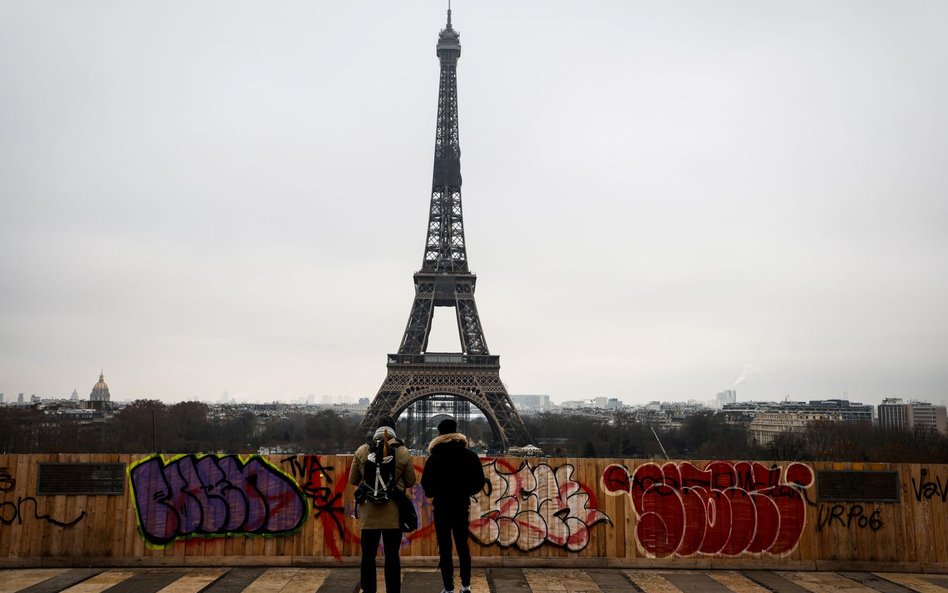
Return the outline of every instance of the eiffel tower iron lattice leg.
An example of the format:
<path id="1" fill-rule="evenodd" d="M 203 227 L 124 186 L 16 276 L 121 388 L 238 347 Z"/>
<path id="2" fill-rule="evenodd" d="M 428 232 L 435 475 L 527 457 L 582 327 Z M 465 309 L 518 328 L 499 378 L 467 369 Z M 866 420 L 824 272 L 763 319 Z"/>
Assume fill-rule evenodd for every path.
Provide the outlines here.
<path id="1" fill-rule="evenodd" d="M 460 52 L 459 33 L 452 28 L 450 8 L 446 28 L 440 32 L 437 48 L 441 71 L 440 77 L 432 189 L 422 269 L 414 275 L 415 295 L 399 352 L 388 356 L 387 377 L 368 409 L 360 428 L 364 433 L 374 429 L 381 417 L 387 415 L 396 418 L 414 402 L 441 395 L 448 395 L 468 401 L 482 412 L 490 425 L 497 443 L 504 451 L 511 445 L 527 445 L 531 439 L 499 375 L 500 357 L 489 352 L 474 298 L 476 276 L 469 271 L 464 236 L 461 193 L 460 154 L 457 101 L 456 69 Z M 426 352 L 435 307 L 453 307 L 456 313 L 461 353 L 436 353 Z"/>

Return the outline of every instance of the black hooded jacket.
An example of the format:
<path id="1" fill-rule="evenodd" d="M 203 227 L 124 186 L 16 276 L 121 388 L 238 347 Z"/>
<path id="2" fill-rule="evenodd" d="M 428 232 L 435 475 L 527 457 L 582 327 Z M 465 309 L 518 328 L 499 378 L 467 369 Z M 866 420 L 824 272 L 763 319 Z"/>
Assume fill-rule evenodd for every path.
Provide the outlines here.
<path id="1" fill-rule="evenodd" d="M 432 498 L 434 506 L 441 509 L 450 508 L 467 508 L 473 495 L 481 491 L 486 483 L 481 462 L 475 453 L 467 448 L 467 438 L 461 433 L 450 433 L 439 436 L 432 440 L 428 448 L 430 456 L 426 462 L 421 479 L 421 484 L 427 497 Z"/>

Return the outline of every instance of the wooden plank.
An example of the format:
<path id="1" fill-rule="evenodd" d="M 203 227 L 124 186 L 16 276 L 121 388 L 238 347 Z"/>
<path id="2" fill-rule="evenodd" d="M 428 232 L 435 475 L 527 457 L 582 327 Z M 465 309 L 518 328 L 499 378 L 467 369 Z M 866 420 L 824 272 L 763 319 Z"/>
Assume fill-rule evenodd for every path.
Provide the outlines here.
<path id="1" fill-rule="evenodd" d="M 934 545 L 933 530 L 932 504 L 930 500 L 915 501 L 915 496 L 911 496 L 912 520 L 910 524 L 914 526 L 916 543 L 918 554 L 917 558 L 920 563 L 926 563 L 931 562 L 934 556 L 932 549 Z M 932 468 L 926 464 L 912 464 L 914 476 L 920 476 L 923 469 L 928 471 L 928 476 L 932 476 Z"/>
<path id="2" fill-rule="evenodd" d="M 801 537 L 796 549 L 800 553 L 793 555 L 795 559 L 803 561 L 812 561 L 819 557 L 819 537 L 817 533 L 817 524 L 819 503 L 816 502 L 816 489 L 815 483 L 804 491 L 804 499 L 809 503 L 806 507 L 806 516 L 804 526 Z M 814 476 L 814 482 L 818 466 L 814 464 L 808 464 Z"/>
<path id="3" fill-rule="evenodd" d="M 532 554 L 533 557 L 550 559 L 550 564 L 554 566 L 558 559 L 572 555 L 565 548 L 553 545 L 544 537 L 540 546 L 535 553 Z M 541 463 L 547 462 L 550 467 L 554 472 L 559 468 L 566 464 L 570 464 L 571 460 L 567 458 L 553 458 L 546 460 L 527 460 L 529 465 L 532 467 L 535 476 L 535 468 Z M 576 474 L 578 468 L 574 465 L 573 479 L 578 479 L 582 477 Z"/>
<path id="4" fill-rule="evenodd" d="M 868 537 L 869 545 L 868 554 L 865 559 L 877 561 L 885 561 L 890 559 L 887 550 L 891 545 L 892 533 L 881 533 L 870 530 L 872 537 Z M 871 514 L 878 511 L 880 519 L 884 520 L 883 515 L 887 506 L 892 505 L 879 503 L 867 506 L 867 512 Z M 865 464 L 868 471 L 883 471 L 888 468 L 882 464 L 876 463 Z"/>
<path id="5" fill-rule="evenodd" d="M 96 511 L 88 506 L 90 499 L 95 498 L 85 495 L 76 495 L 76 503 L 77 515 L 80 513 L 86 513 L 85 519 L 76 525 L 77 529 L 68 530 L 75 532 L 75 537 L 73 541 L 72 556 L 77 557 L 81 557 L 88 554 L 88 546 L 92 541 L 94 536 L 95 522 L 95 517 L 89 515 Z M 87 454 L 71 455 L 68 462 L 75 463 L 85 463 L 90 461 L 91 457 L 88 453 Z"/>
<path id="6" fill-rule="evenodd" d="M 202 557 L 225 556 L 225 538 L 221 537 L 212 537 L 214 538 L 209 538 L 205 541 L 203 551 Z"/>
<path id="7" fill-rule="evenodd" d="M 0 557 L 11 556 L 11 543 L 13 524 L 8 524 L 4 521 L 14 521 L 13 511 L 7 503 L 16 504 L 16 494 L 17 456 L 0 454 L 0 470 L 3 474 L 3 490 L 0 490 L 0 505 L 0 517 L 5 520 L 0 522 Z"/>
<path id="8" fill-rule="evenodd" d="M 109 557 L 120 557 L 124 555 L 124 549 L 125 525 L 129 522 L 135 523 L 134 513 L 129 513 L 130 499 L 127 474 L 124 480 L 124 490 L 122 495 L 112 497 L 109 508 L 110 516 L 110 536 Z M 112 458 L 115 463 L 123 463 L 127 471 L 127 455 L 117 454 Z"/>
<path id="9" fill-rule="evenodd" d="M 476 546 L 477 550 L 477 555 L 490 559 L 492 563 L 499 555 L 499 545 L 495 543 L 496 544 L 488 545 L 479 544 Z M 490 504 L 489 497 L 483 495 L 479 497 L 481 503 L 480 508 L 482 515 L 486 513 L 490 512 L 491 508 Z M 491 477 L 491 472 L 486 468 L 484 468 L 486 478 L 490 481 Z M 483 467 L 486 460 L 482 457 L 481 461 Z M 497 460 L 491 460 L 492 462 Z"/>
<path id="10" fill-rule="evenodd" d="M 84 495 L 76 496 L 77 500 L 76 502 L 78 514 L 85 513 L 84 518 L 71 530 L 75 532 L 75 537 L 73 541 L 73 547 L 70 553 L 73 557 L 84 556 L 90 556 L 94 555 L 95 540 L 98 530 L 97 519 L 101 519 L 101 515 L 95 507 L 95 496 Z"/>
<path id="11" fill-rule="evenodd" d="M 940 498 L 934 497 L 929 500 L 928 504 L 931 511 L 931 521 L 930 528 L 933 538 L 933 547 L 931 551 L 930 562 L 948 564 L 948 504 L 943 503 Z M 929 468 L 929 480 L 934 481 L 938 478 L 942 483 L 942 489 L 948 489 L 948 467 L 931 464 Z M 910 495 L 915 499 L 914 491 Z"/>
<path id="12" fill-rule="evenodd" d="M 224 545 L 224 556 L 227 557 L 239 555 L 242 555 L 243 551 L 240 546 L 243 546 L 243 537 L 229 536 L 224 538 L 223 537 Z"/>
<path id="13" fill-rule="evenodd" d="M 22 496 L 27 496 L 27 488 L 29 473 L 29 469 L 31 462 L 31 456 L 19 455 L 16 458 L 15 481 L 15 488 L 11 491 L 10 500 L 15 502 Z M 9 555 L 16 557 L 24 556 L 22 549 L 24 539 L 28 539 L 18 510 L 17 515 L 17 520 L 10 525 L 11 529 L 11 535 L 9 547 Z"/>
<path id="14" fill-rule="evenodd" d="M 577 459 L 577 468 L 582 467 L 580 484 L 583 488 L 582 492 L 588 493 L 587 506 L 604 512 L 603 505 L 597 493 L 598 480 L 596 479 L 597 459 Z M 600 523 L 595 525 L 588 527 L 589 542 L 585 549 L 579 554 L 583 557 L 594 558 L 606 558 L 606 547 L 608 536 L 607 531 L 609 526 L 605 523 Z"/>
<path id="15" fill-rule="evenodd" d="M 262 547 L 260 554 L 269 557 L 277 556 L 276 549 L 277 539 L 282 539 L 282 536 L 265 536 L 258 539 L 262 540 L 262 546 L 258 546 L 258 549 Z"/>
<path id="16" fill-rule="evenodd" d="M 59 537 L 54 537 L 54 530 L 60 531 L 63 529 L 54 525 L 48 521 L 40 521 L 38 537 L 31 547 L 31 556 L 46 556 L 50 555 L 53 541 L 59 539 Z M 35 509 L 31 509 L 34 513 L 41 516 L 48 515 L 56 520 L 57 516 L 53 514 L 55 506 L 55 502 L 58 496 L 44 496 L 42 497 L 36 497 Z"/>
<path id="17" fill-rule="evenodd" d="M 621 498 L 625 506 L 625 541 L 626 551 L 625 558 L 632 559 L 637 559 L 645 557 L 644 551 L 640 548 L 636 534 L 637 516 L 630 496 L 624 494 Z M 630 476 L 633 476 L 636 470 L 644 462 L 631 460 L 625 466 Z"/>
<path id="18" fill-rule="evenodd" d="M 880 545 L 881 551 L 880 558 L 890 561 L 902 560 L 907 559 L 907 544 L 906 527 L 904 522 L 905 504 L 883 504 L 882 508 L 881 517 L 883 524 L 882 532 L 889 536 L 880 538 Z"/>
<path id="19" fill-rule="evenodd" d="M 25 556 L 32 557 L 42 556 L 43 530 L 50 524 L 42 519 L 36 519 L 37 514 L 41 516 L 48 513 L 47 496 L 36 496 L 38 473 L 38 464 L 34 463 L 30 469 L 28 481 L 24 494 L 36 503 L 23 505 L 20 510 L 21 517 L 28 541 L 28 545 L 21 548 Z"/>
<path id="20" fill-rule="evenodd" d="M 848 545 L 847 535 L 849 535 L 845 528 L 837 526 L 837 527 L 829 530 L 831 546 L 831 553 L 830 560 L 843 560 L 848 559 L 847 549 Z M 832 469 L 840 471 L 846 471 L 850 469 L 850 464 L 843 462 L 833 462 Z"/>
<path id="21" fill-rule="evenodd" d="M 918 561 L 915 547 L 914 525 L 910 522 L 909 518 L 914 516 L 914 509 L 917 505 L 914 496 L 911 492 L 911 483 L 913 468 L 911 464 L 900 464 L 895 467 L 899 473 L 902 496 L 900 504 L 888 506 L 894 507 L 890 515 L 894 529 L 894 537 L 887 538 L 889 546 L 895 546 L 895 556 L 901 560 Z M 883 530 L 887 530 L 888 525 Z"/>
<path id="22" fill-rule="evenodd" d="M 596 459 L 590 466 L 588 474 L 589 481 L 587 485 L 595 499 L 595 508 L 599 509 L 609 517 L 609 522 L 600 523 L 592 528 L 596 531 L 597 543 L 595 556 L 601 558 L 609 558 L 610 552 L 615 553 L 615 529 L 611 523 L 615 514 L 614 497 L 605 496 L 600 485 L 602 470 L 605 466 L 604 460 Z"/>
<path id="23" fill-rule="evenodd" d="M 3 474 L 3 488 L 0 492 L 0 504 L 4 504 L 5 506 L 0 507 L 0 518 L 13 521 L 13 513 L 5 503 L 15 503 L 16 499 L 15 489 L 17 488 L 15 483 L 17 472 L 16 464 L 17 456 L 11 455 L 0 454 L 0 470 Z M 0 521 L 0 557 L 10 556 L 12 532 L 13 528 L 12 524 L 8 525 L 3 521 Z"/>
<path id="24" fill-rule="evenodd" d="M 93 556 L 102 557 L 110 556 L 114 535 L 112 531 L 114 514 L 117 507 L 117 501 L 121 496 L 110 495 L 112 496 L 101 495 L 95 497 L 96 511 L 99 515 L 96 522 L 95 547 L 91 552 Z M 94 456 L 94 460 L 98 462 L 118 463 L 118 454 L 109 454 L 104 456 Z"/>
<path id="25" fill-rule="evenodd" d="M 615 558 L 626 558 L 629 553 L 626 540 L 627 518 L 627 511 L 630 499 L 627 494 L 613 495 L 606 494 L 605 490 L 602 486 L 602 472 L 600 472 L 598 485 L 604 495 L 612 501 L 613 509 L 611 533 L 615 543 L 615 552 L 609 556 Z M 615 459 L 609 459 L 603 466 L 602 470 L 604 471 L 605 467 L 613 463 L 622 463 L 623 460 Z"/>
<path id="26" fill-rule="evenodd" d="M 51 508 L 52 516 L 58 520 L 65 521 L 70 521 L 75 518 L 66 515 L 66 496 L 54 496 Z M 50 556 L 55 557 L 63 556 L 63 534 L 61 530 L 51 540 L 47 549 Z M 81 523 L 71 529 L 75 529 L 80 528 Z"/>
<path id="27" fill-rule="evenodd" d="M 115 500 L 117 496 L 102 496 L 93 497 L 95 512 L 97 513 L 95 538 L 93 538 L 94 546 L 90 554 L 99 557 L 106 557 L 110 555 L 111 541 L 111 520 L 116 507 Z"/>
<path id="28" fill-rule="evenodd" d="M 126 483 L 126 490 L 127 520 L 124 525 L 124 538 L 123 555 L 127 557 L 141 557 L 145 546 L 144 539 L 141 535 L 138 520 L 138 514 L 132 494 L 131 483 Z M 137 461 L 143 457 L 128 455 L 127 461 L 129 469 L 133 462 Z"/>
<path id="29" fill-rule="evenodd" d="M 249 555 L 256 556 L 266 556 L 266 546 L 268 541 L 272 541 L 272 538 L 267 536 L 252 536 L 248 538 L 248 542 L 252 543 L 252 547 L 248 547 Z"/>
<path id="30" fill-rule="evenodd" d="M 617 558 L 627 559 L 634 553 L 634 544 L 630 546 L 628 538 L 632 523 L 632 517 L 635 513 L 631 507 L 631 499 L 626 493 L 615 497 L 617 518 L 613 521 L 614 528 L 617 532 L 616 536 L 617 542 Z"/>

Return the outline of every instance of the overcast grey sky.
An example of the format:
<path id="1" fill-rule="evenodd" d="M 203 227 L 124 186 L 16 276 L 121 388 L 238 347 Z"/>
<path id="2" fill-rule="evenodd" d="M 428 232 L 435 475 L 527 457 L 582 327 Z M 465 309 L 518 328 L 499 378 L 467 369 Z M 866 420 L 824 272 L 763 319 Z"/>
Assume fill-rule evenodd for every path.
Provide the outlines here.
<path id="1" fill-rule="evenodd" d="M 739 400 L 844 397 L 873 404 L 890 395 L 939 402 L 948 399 L 948 108 L 948 2 L 936 1 L 653 2 L 456 0 L 453 15 L 463 46 L 458 75 L 466 237 L 485 337 L 511 393 L 548 393 L 558 400 L 611 395 L 627 401 L 707 399 L 737 383 Z M 173 2 L 0 0 L 0 392 L 66 396 L 75 388 L 86 398 L 102 367 L 114 398 L 217 399 L 225 391 L 244 399 L 374 396 L 385 375 L 385 354 L 398 348 L 413 296 L 412 274 L 421 265 L 430 188 L 438 73 L 435 43 L 445 17 L 444 2 Z M 429 350 L 459 350 L 451 309 L 439 309 Z"/>

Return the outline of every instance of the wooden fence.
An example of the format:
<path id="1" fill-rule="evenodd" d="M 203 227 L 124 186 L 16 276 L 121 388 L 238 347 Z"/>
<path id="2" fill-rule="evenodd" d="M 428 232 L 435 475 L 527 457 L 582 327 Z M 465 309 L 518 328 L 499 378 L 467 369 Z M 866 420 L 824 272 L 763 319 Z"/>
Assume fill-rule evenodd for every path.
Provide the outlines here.
<path id="1" fill-rule="evenodd" d="M 489 484 L 471 511 L 471 547 L 477 565 L 544 565 L 731 568 L 858 569 L 948 572 L 948 465 L 704 461 L 662 462 L 643 460 L 552 458 L 537 459 L 486 458 L 482 461 Z M 0 566 L 125 565 L 293 565 L 354 564 L 359 554 L 359 529 L 353 515 L 352 489 L 347 482 L 352 456 L 294 455 L 283 456 L 193 455 L 183 456 L 62 454 L 58 455 L 0 455 Z M 403 537 L 402 562 L 435 566 L 437 552 L 430 505 L 417 485 L 412 493 L 421 521 L 420 529 Z M 420 477 L 425 458 L 413 459 Z"/>

